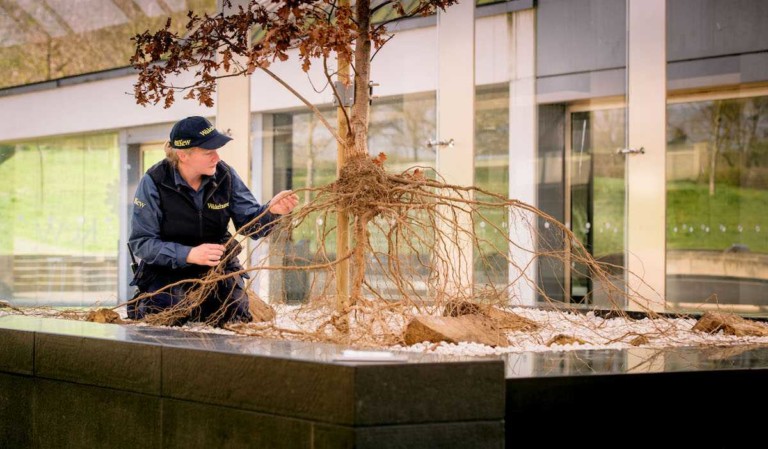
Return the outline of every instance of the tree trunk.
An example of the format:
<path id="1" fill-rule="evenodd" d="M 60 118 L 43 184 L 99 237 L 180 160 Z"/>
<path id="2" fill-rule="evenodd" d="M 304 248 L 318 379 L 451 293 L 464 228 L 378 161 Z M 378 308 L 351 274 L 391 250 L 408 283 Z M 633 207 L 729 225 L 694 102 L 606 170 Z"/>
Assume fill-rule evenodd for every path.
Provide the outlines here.
<path id="1" fill-rule="evenodd" d="M 367 139 L 368 124 L 370 111 L 369 94 L 371 45 L 369 30 L 370 26 L 370 0 L 358 0 L 355 5 L 355 11 L 359 33 L 356 40 L 354 56 L 355 79 L 354 77 L 355 102 L 352 108 L 351 123 L 353 143 L 348 150 L 348 156 L 363 156 L 368 154 Z"/>
<path id="2" fill-rule="evenodd" d="M 339 137 L 344 144 L 337 142 L 337 179 L 342 171 L 341 170 L 346 163 L 350 147 L 349 142 L 349 132 L 344 103 L 342 98 L 337 109 L 337 124 Z M 335 271 L 336 289 L 336 310 L 341 314 L 349 305 L 349 260 L 347 259 L 338 264 Z M 349 215 L 347 209 L 339 207 L 337 211 L 337 232 L 336 255 L 337 259 L 343 257 L 349 252 Z M 340 54 L 338 58 L 338 72 L 337 77 L 338 81 L 345 85 L 349 85 L 350 69 L 350 61 L 344 56 Z M 348 329 L 346 320 L 339 324 L 341 329 Z M 348 0 L 340 0 L 340 6 L 348 6 Z"/>
<path id="3" fill-rule="evenodd" d="M 354 247 L 352 259 L 352 264 L 354 272 L 350 295 L 352 305 L 358 300 L 362 298 L 362 287 L 365 276 L 365 250 L 367 246 L 367 223 L 369 218 L 366 216 L 357 216 L 354 225 Z"/>

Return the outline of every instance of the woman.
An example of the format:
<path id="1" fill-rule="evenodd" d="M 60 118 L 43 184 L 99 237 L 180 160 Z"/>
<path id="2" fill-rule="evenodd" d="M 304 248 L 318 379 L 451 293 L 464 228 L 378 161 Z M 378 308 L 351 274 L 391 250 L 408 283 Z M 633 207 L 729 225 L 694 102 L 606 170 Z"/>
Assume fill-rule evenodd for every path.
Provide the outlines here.
<path id="1" fill-rule="evenodd" d="M 255 239 L 267 235 L 276 216 L 290 213 L 298 203 L 298 197 L 291 191 L 280 192 L 267 204 L 260 206 L 234 169 L 219 158 L 218 149 L 233 139 L 221 133 L 205 118 L 196 116 L 183 119 L 173 126 L 166 148 L 166 158 L 149 169 L 139 183 L 134 200 L 131 235 L 128 242 L 132 252 L 142 260 L 131 284 L 138 287 L 140 293 L 159 292 L 128 305 L 128 318 L 141 319 L 147 315 L 169 309 L 180 303 L 194 283 L 188 282 L 166 289 L 171 284 L 187 279 L 202 278 L 226 256 L 225 274 L 242 269 L 234 253 L 223 246 L 231 236 L 227 229 L 230 219 L 238 229 L 257 218 L 256 222 L 245 232 Z M 248 301 L 241 276 L 233 276 L 217 282 L 197 308 L 182 313 L 174 324 L 181 324 L 189 319 L 210 322 L 219 326 L 231 321 L 249 321 Z"/>

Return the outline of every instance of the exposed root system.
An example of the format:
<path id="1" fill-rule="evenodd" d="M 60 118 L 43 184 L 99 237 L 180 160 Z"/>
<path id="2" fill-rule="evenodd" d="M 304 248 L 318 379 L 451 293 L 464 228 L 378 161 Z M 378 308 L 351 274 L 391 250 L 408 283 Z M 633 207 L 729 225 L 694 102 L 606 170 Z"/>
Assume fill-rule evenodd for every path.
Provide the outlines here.
<path id="1" fill-rule="evenodd" d="M 243 272 L 223 274 L 224 260 L 203 279 L 192 281 L 195 285 L 178 307 L 146 317 L 145 322 L 158 325 L 172 324 L 193 315 L 218 281 L 249 272 L 253 281 L 269 271 L 269 299 L 300 303 L 295 318 L 298 328 L 280 328 L 279 318 L 270 322 L 230 324 L 226 327 L 242 334 L 380 347 L 403 342 L 403 326 L 416 315 L 452 315 L 444 310 L 448 304 L 476 304 L 485 310 L 519 304 L 523 296 L 561 307 L 565 289 L 562 278 L 552 277 L 560 283 L 543 288 L 537 280 L 543 270 L 567 266 L 590 277 L 596 287 L 588 295 L 600 299 L 602 307 L 621 311 L 624 304 L 645 302 L 624 280 L 632 275 L 619 266 L 598 262 L 564 225 L 533 206 L 477 188 L 446 184 L 433 170 L 417 167 L 396 175 L 385 172 L 383 154 L 376 158 L 358 158 L 349 160 L 336 183 L 307 191 L 313 199 L 277 221 L 269 238 L 256 245 Z M 347 254 L 334 255 L 336 211 L 346 210 L 353 228 L 350 250 Z M 349 260 L 353 274 L 348 301 L 335 297 L 335 274 L 342 260 Z M 313 238 L 297 241 L 296 234 L 310 229 Z M 242 240 L 250 234 L 241 232 L 232 239 Z"/>

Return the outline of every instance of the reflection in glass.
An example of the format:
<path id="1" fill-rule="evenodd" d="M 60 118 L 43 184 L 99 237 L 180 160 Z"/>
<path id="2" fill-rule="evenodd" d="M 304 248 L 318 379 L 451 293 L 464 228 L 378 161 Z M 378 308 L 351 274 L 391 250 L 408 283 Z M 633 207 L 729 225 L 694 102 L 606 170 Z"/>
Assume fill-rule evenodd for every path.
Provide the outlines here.
<path id="1" fill-rule="evenodd" d="M 337 146 L 335 140 L 313 113 L 303 112 L 272 114 L 272 129 L 265 130 L 265 135 L 270 136 L 274 156 L 273 179 L 273 190 L 277 192 L 284 189 L 300 190 L 327 185 L 336 179 Z M 435 152 L 425 144 L 435 133 L 435 93 L 409 95 L 377 100 L 372 106 L 369 129 L 369 147 L 372 155 L 387 154 L 386 169 L 392 172 L 401 172 L 413 166 L 435 167 Z M 299 265 L 334 260 L 336 256 L 335 214 L 330 211 L 299 223 L 288 242 L 273 242 L 272 245 L 285 245 L 283 261 L 271 261 L 276 264 Z M 296 302 L 305 300 L 309 291 L 321 294 L 329 288 L 323 273 L 307 273 L 297 271 L 284 273 L 282 281 L 277 273 L 271 279 L 276 298 L 282 297 L 285 301 Z M 374 287 L 381 287 L 378 263 L 386 264 L 387 240 L 377 226 L 387 225 L 373 220 L 369 226 L 370 240 L 380 262 L 367 266 L 367 281 Z M 315 197 L 315 192 L 305 190 L 298 192 L 304 205 Z M 336 122 L 336 109 L 323 109 L 324 116 L 331 124 Z M 423 295 L 426 284 L 414 282 Z M 381 293 L 396 295 L 395 291 Z M 424 254 L 428 254 L 428 248 L 424 248 Z"/>
<path id="2" fill-rule="evenodd" d="M 509 93 L 508 83 L 502 86 L 478 88 L 476 92 L 475 119 L 475 185 L 485 190 L 507 197 L 509 192 Z M 481 243 L 475 250 L 475 284 L 477 288 L 490 287 L 505 288 L 508 283 L 508 245 L 508 217 L 504 208 L 479 208 L 474 230 Z M 478 192 L 476 199 L 483 201 L 490 200 Z"/>
<path id="3" fill-rule="evenodd" d="M 667 295 L 669 306 L 683 308 L 717 303 L 726 304 L 741 311 L 754 311 L 768 308 L 765 291 L 768 286 L 768 224 L 765 219 L 768 208 L 768 97 L 758 97 L 700 101 L 670 104 L 667 110 Z"/>
<path id="4" fill-rule="evenodd" d="M 141 156 L 141 163 L 140 172 L 144 173 L 156 163 L 160 161 L 166 157 L 164 147 L 164 143 L 158 143 L 154 144 L 141 144 L 140 148 Z"/>
<path id="5" fill-rule="evenodd" d="M 199 14 L 215 12 L 216 0 L 179 0 L 160 2 L 150 1 L 52 0 L 19 0 L 2 3 L 0 18 L 0 59 L 3 63 L 0 67 L 0 88 L 26 84 L 127 66 L 133 51 L 131 37 L 146 30 L 156 30 L 162 28 L 170 16 L 172 32 L 183 32 L 188 10 L 192 10 Z"/>
<path id="6" fill-rule="evenodd" d="M 570 184 L 570 227 L 577 239 L 619 282 L 623 275 L 625 215 L 625 165 L 624 156 L 616 154 L 616 149 L 624 147 L 625 135 L 625 118 L 624 109 L 608 109 L 571 113 L 571 148 L 569 164 Z M 593 282 L 586 267 L 575 262 L 571 267 L 571 297 L 574 302 L 593 304 L 605 294 Z"/>
<path id="7" fill-rule="evenodd" d="M 119 176 L 119 160 L 116 134 L 51 139 L 4 145 L 0 151 L 0 218 L 0 265 L 2 272 L 0 279 L 0 295 L 21 304 L 53 304 L 80 305 L 114 301 L 117 290 L 117 264 Z"/>
<path id="8" fill-rule="evenodd" d="M 540 105 L 538 109 L 537 182 L 537 208 L 560 222 L 565 222 L 565 186 L 564 177 L 565 133 L 566 107 L 560 103 L 551 105 Z M 538 261 L 537 267 L 538 271 L 537 280 L 541 290 L 536 301 L 545 303 L 549 300 L 566 301 L 567 288 L 565 288 L 565 269 L 562 261 L 557 258 L 542 257 Z M 564 248 L 562 234 L 554 231 L 547 220 L 538 219 L 536 248 L 538 252 L 562 252 Z"/>

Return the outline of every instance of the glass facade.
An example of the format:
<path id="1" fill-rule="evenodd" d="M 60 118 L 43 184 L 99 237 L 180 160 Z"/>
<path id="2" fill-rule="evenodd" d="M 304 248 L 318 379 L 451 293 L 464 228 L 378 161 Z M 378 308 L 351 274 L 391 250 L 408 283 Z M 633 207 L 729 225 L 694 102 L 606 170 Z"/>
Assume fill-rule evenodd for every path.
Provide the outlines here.
<path id="1" fill-rule="evenodd" d="M 652 244 L 666 256 L 642 260 L 629 275 L 642 280 L 663 260 L 664 279 L 652 281 L 652 287 L 664 297 L 666 309 L 724 307 L 743 312 L 765 312 L 768 304 L 760 293 L 766 287 L 764 218 L 766 214 L 764 191 L 765 91 L 756 84 L 768 80 L 768 38 L 748 31 L 758 26 L 768 11 L 763 3 L 747 0 L 737 2 L 737 8 L 715 0 L 666 2 L 666 84 L 658 79 L 627 76 L 633 68 L 628 57 L 632 43 L 625 24 L 633 14 L 623 0 L 541 0 L 537 8 L 537 63 L 539 208 L 565 223 L 599 262 L 608 262 L 614 283 L 626 282 L 622 268 L 638 257 L 626 243 L 652 231 L 647 223 L 640 227 L 631 221 L 644 214 L 665 217 L 664 239 Z M 599 305 L 605 303 L 585 268 L 572 263 L 567 268 L 557 261 L 542 261 L 539 266 L 539 281 L 547 296 L 556 299 L 562 289 L 562 300 Z M 630 145 L 633 128 L 656 118 L 639 109 L 631 110 L 633 87 L 659 92 L 666 88 L 666 133 L 665 160 L 650 169 L 641 162 L 659 150 L 648 143 L 660 129 L 636 132 L 632 149 Z M 560 249 L 569 243 L 540 229 L 539 250 Z M 643 195 L 662 180 L 664 193 L 649 203 Z"/>
<path id="2" fill-rule="evenodd" d="M 632 22 L 638 15 L 627 0 L 538 0 L 533 10 L 509 12 L 476 4 L 490 13 L 475 16 L 474 116 L 467 110 L 464 123 L 474 123 L 474 185 L 495 193 L 522 197 L 567 226 L 598 261 L 612 267 L 610 281 L 624 284 L 630 271 L 643 278 L 652 265 L 662 266 L 662 280 L 651 281 L 670 309 L 683 310 L 714 303 L 747 312 L 766 312 L 768 304 L 761 294 L 768 282 L 768 223 L 766 219 L 768 166 L 768 35 L 762 31 L 768 9 L 763 1 L 692 0 L 667 1 L 660 40 L 666 45 L 666 78 L 631 76 L 639 64 L 632 59 Z M 0 235 L 0 296 L 35 303 L 43 298 L 58 301 L 92 301 L 114 293 L 116 280 L 87 267 L 95 260 L 114 265 L 118 237 L 119 152 L 115 133 L 6 143 L 0 145 L 0 226 L 10 231 Z M 129 36 L 146 28 L 157 29 L 169 14 L 177 27 L 188 9 L 213 12 L 215 0 L 115 1 L 17 0 L 0 4 L 0 88 L 125 65 L 131 50 Z M 425 65 L 396 64 L 409 51 L 392 58 L 384 48 L 377 58 L 377 78 L 388 97 L 373 100 L 369 146 L 372 154 L 386 153 L 388 170 L 401 171 L 416 165 L 436 166 L 436 149 L 425 142 L 436 137 L 442 102 L 434 90 L 441 73 L 428 72 L 451 53 L 439 53 L 433 21 L 411 21 L 401 32 L 415 34 L 413 51 Z M 258 112 L 257 146 L 269 155 L 264 191 L 297 189 L 305 204 L 316 194 L 307 189 L 330 183 L 336 176 L 336 142 L 313 114 L 299 109 L 286 112 Z M 562 260 L 538 258 L 535 264 L 538 298 L 589 305 L 608 306 L 587 269 L 566 258 Z M 510 254 L 504 236 L 515 236 L 506 214 L 482 210 L 474 229 L 483 242 L 473 255 L 475 287 L 506 284 L 512 274 L 504 259 Z M 333 215 L 308 220 L 297 227 L 286 249 L 286 264 L 312 260 L 325 242 L 326 257 L 336 257 Z M 629 244 L 646 232 L 635 224 L 643 213 L 652 214 L 663 234 L 653 245 L 663 256 L 645 259 L 631 271 L 629 265 L 643 257 Z M 570 255 L 569 243 L 540 221 L 535 233 L 538 251 L 556 250 Z M 664 93 L 664 110 L 651 113 L 636 109 L 639 97 L 630 95 L 639 86 Z M 161 147 L 142 143 L 136 167 L 144 169 L 163 156 Z M 520 85 L 533 78 L 532 112 L 515 108 L 526 101 Z M 531 74 L 519 70 L 527 61 L 519 45 L 526 40 L 534 42 Z M 287 111 L 297 104 L 276 99 L 277 104 L 257 104 L 263 111 Z M 532 138 L 520 139 L 520 117 L 531 120 Z M 523 13 L 533 18 L 530 36 L 521 33 Z M 654 131 L 633 138 L 642 122 L 653 122 Z M 650 203 L 637 195 L 660 183 Z M 336 110 L 326 105 L 322 113 L 335 124 Z M 385 239 L 373 232 L 374 244 L 383 249 Z M 652 169 L 637 163 L 658 156 Z M 658 132 L 667 140 L 649 146 Z M 644 147 L 645 154 L 618 154 Z M 529 171 L 533 181 L 519 174 Z"/>
<path id="3" fill-rule="evenodd" d="M 336 179 L 336 141 L 322 123 L 314 114 L 307 112 L 273 114 L 273 129 L 271 133 L 274 157 L 273 178 L 273 193 L 290 188 L 299 192 L 301 202 L 305 204 L 315 198 L 317 194 L 308 189 L 329 184 Z M 309 258 L 320 249 L 319 245 L 326 229 L 335 226 L 335 216 L 330 215 L 307 220 L 295 229 L 292 237 L 296 246 L 302 250 L 304 258 Z M 333 232 L 325 242 L 327 250 L 335 253 L 336 238 Z M 325 118 L 331 123 L 335 123 L 335 111 L 328 110 L 322 111 Z M 334 258 L 336 254 L 329 254 L 330 258 Z"/>
<path id="4" fill-rule="evenodd" d="M 288 188 L 299 190 L 325 185 L 336 179 L 336 143 L 330 134 L 313 114 L 302 112 L 272 114 L 272 130 L 265 130 L 264 134 L 271 137 L 274 156 L 273 192 Z M 400 172 L 415 166 L 435 167 L 436 149 L 426 144 L 435 134 L 435 94 L 422 93 L 377 100 L 371 110 L 369 148 L 372 155 L 383 152 L 387 155 L 386 166 L 389 171 Z M 506 196 L 509 188 L 509 94 L 507 85 L 478 87 L 476 95 L 475 184 L 482 189 Z M 475 230 L 483 243 L 475 254 L 475 282 L 478 287 L 490 285 L 505 286 L 508 278 L 508 216 L 498 209 L 480 210 L 484 217 L 475 224 Z M 322 235 L 335 225 L 335 216 L 327 215 L 306 221 L 295 229 L 289 253 L 300 254 L 297 259 L 316 259 Z M 386 253 L 386 238 L 371 228 L 371 239 L 375 249 Z M 326 236 L 324 251 L 335 252 L 335 233 Z M 313 192 L 305 190 L 300 192 L 303 204 L 315 197 Z M 335 110 L 324 110 L 325 117 L 331 122 L 335 119 Z M 369 277 L 375 277 L 375 266 L 368 266 Z M 425 247 L 423 257 L 430 258 Z"/>
<path id="5" fill-rule="evenodd" d="M 0 296 L 25 305 L 90 305 L 97 302 L 115 304 L 117 289 L 117 258 L 119 231 L 119 153 L 116 134 L 102 134 L 0 144 L 0 216 L 0 258 Z"/>
<path id="6" fill-rule="evenodd" d="M 668 101 L 666 115 L 666 293 L 668 309 L 683 310 L 715 308 L 740 312 L 765 314 L 768 310 L 765 290 L 768 285 L 768 236 L 766 232 L 768 207 L 768 92 L 763 86 L 768 77 L 768 35 L 760 32 L 768 16 L 768 4 L 755 0 L 718 1 L 714 0 L 678 0 L 667 2 L 667 77 Z"/>

